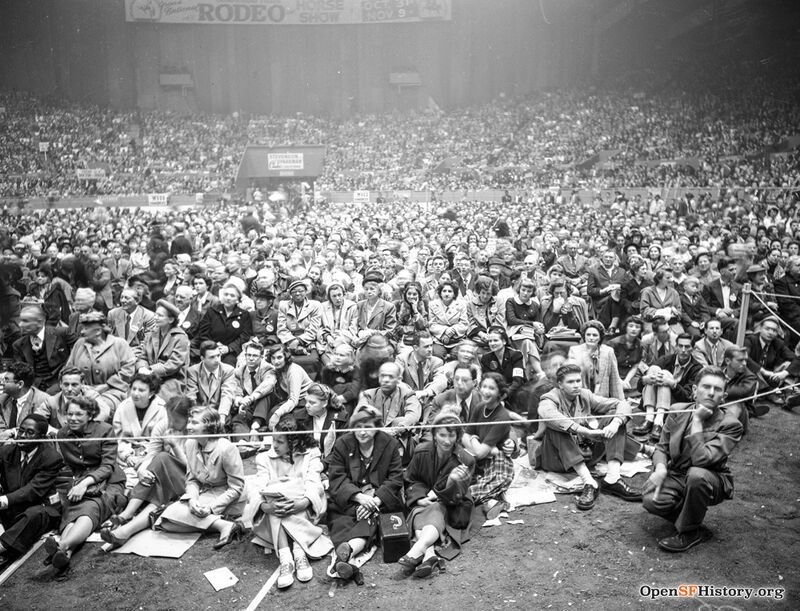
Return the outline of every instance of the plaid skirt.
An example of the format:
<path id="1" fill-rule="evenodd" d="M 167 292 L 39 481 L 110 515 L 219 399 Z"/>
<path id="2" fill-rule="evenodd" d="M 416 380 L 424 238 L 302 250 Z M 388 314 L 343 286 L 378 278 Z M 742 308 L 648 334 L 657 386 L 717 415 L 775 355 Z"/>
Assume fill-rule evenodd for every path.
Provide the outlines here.
<path id="1" fill-rule="evenodd" d="M 479 462 L 476 467 L 474 482 L 469 489 L 476 505 L 492 499 L 502 500 L 505 492 L 511 485 L 514 475 L 514 465 L 510 458 L 502 453 L 490 455 Z"/>

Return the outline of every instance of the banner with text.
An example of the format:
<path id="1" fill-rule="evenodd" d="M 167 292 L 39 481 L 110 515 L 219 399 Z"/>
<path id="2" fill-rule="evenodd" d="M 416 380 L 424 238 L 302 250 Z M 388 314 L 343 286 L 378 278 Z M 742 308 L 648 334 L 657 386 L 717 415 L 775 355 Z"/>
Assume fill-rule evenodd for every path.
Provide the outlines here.
<path id="1" fill-rule="evenodd" d="M 170 197 L 169 194 L 148 194 L 148 205 L 168 205 Z"/>
<path id="2" fill-rule="evenodd" d="M 88 168 L 86 169 L 76 169 L 76 178 L 79 180 L 99 180 L 105 178 L 106 174 L 105 169 L 101 168 Z"/>
<path id="3" fill-rule="evenodd" d="M 125 0 L 126 21 L 135 22 L 200 24 L 254 24 L 277 25 L 352 24 L 377 23 L 400 23 L 451 20 L 452 0 Z"/>
<path id="4" fill-rule="evenodd" d="M 370 201 L 370 191 L 366 190 L 357 190 L 353 192 L 353 203 L 360 204 L 368 204 Z"/>
<path id="5" fill-rule="evenodd" d="M 287 152 L 282 153 L 270 153 L 267 155 L 268 169 L 269 171 L 304 170 L 304 157 L 303 153 Z"/>

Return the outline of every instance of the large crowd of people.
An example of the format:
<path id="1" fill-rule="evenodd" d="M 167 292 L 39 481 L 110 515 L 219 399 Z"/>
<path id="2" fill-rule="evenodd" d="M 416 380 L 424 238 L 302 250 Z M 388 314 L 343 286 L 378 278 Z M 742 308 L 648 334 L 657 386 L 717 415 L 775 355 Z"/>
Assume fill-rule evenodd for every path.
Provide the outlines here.
<path id="1" fill-rule="evenodd" d="M 46 541 L 49 570 L 62 579 L 85 539 L 96 529 L 115 548 L 143 529 L 214 531 L 219 549 L 252 532 L 257 543 L 278 553 L 280 589 L 313 578 L 311 561 L 330 555 L 329 577 L 360 580 L 363 558 L 376 542 L 380 513 L 405 514 L 411 547 L 397 562 L 402 576 L 426 577 L 457 555 L 477 524 L 504 511 L 515 458 L 526 451 L 539 469 L 576 474 L 583 481 L 576 507 L 590 511 L 602 495 L 638 503 L 675 523 L 675 534 L 658 542 L 665 551 L 683 552 L 711 536 L 702 521 L 707 507 L 730 497 L 733 483 L 725 461 L 754 418 L 799 403 L 795 383 L 800 375 L 800 217 L 793 197 L 770 203 L 769 214 L 753 199 L 691 197 L 675 203 L 620 194 L 612 201 L 586 201 L 556 194 L 478 205 L 467 201 L 436 209 L 399 202 L 350 205 L 320 204 L 295 217 L 278 203 L 224 204 L 179 213 L 124 209 L 40 210 L 24 216 L 4 212 L 0 354 L 5 368 L 0 399 L 2 558 L 10 562 L 51 528 L 61 535 Z M 642 490 L 620 478 L 621 464 L 641 454 L 654 458 L 655 470 Z M 246 479 L 242 463 L 255 453 L 257 475 Z M 24 465 L 35 464 L 36 484 L 24 484 Z M 591 467 L 606 459 L 608 473 L 598 481 Z"/>
<path id="2" fill-rule="evenodd" d="M 448 111 L 434 110 L 341 118 L 317 117 L 299 113 L 289 117 L 191 115 L 157 111 L 121 112 L 54 100 L 42 100 L 22 93 L 0 94 L 0 197 L 30 197 L 164 193 L 224 193 L 232 191 L 239 160 L 248 142 L 275 146 L 318 144 L 326 146 L 324 168 L 315 185 L 319 191 L 408 190 L 434 192 L 490 189 L 583 188 L 610 188 L 642 186 L 713 188 L 749 187 L 755 191 L 796 187 L 800 178 L 798 157 L 785 143 L 800 133 L 800 114 L 795 103 L 798 81 L 791 71 L 746 64 L 713 73 L 681 74 L 682 87 L 667 78 L 612 83 L 606 88 L 560 90 L 515 97 L 500 95 L 487 104 Z M 82 169 L 100 169 L 104 175 L 90 180 L 75 174 Z"/>
<path id="3" fill-rule="evenodd" d="M 797 151 L 771 158 L 764 152 L 799 133 L 797 108 L 780 100 L 796 83 L 784 78 L 771 98 L 753 86 L 721 95 L 630 89 L 543 93 L 462 110 L 346 119 L 179 116 L 162 113 L 125 113 L 42 101 L 20 93 L 0 96 L 0 197 L 229 191 L 245 143 L 327 144 L 321 189 L 421 190 L 508 189 L 502 202 L 413 203 L 392 200 L 358 204 L 313 203 L 300 213 L 262 196 L 247 204 L 221 203 L 178 212 L 102 207 L 72 210 L 0 211 L 0 355 L 3 370 L 0 406 L 0 563 L 10 564 L 46 533 L 47 570 L 60 580 L 93 530 L 113 549 L 146 528 L 218 533 L 216 550 L 237 542 L 246 532 L 280 559 L 279 589 L 314 577 L 311 561 L 330 556 L 327 576 L 357 582 L 379 536 L 380 514 L 401 514 L 408 529 L 407 547 L 397 560 L 400 576 L 426 578 L 457 555 L 483 521 L 503 513 L 516 459 L 525 452 L 535 468 L 575 475 L 582 483 L 575 507 L 591 511 L 602 496 L 635 503 L 675 524 L 675 533 L 657 543 L 665 551 L 682 553 L 712 536 L 703 523 L 707 508 L 731 497 L 734 485 L 726 460 L 748 430 L 751 418 L 800 405 L 800 218 Z M 655 468 L 641 490 L 621 479 L 621 465 L 639 455 L 651 457 Z M 667 200 L 628 187 L 692 186 L 697 191 Z M 616 193 L 582 201 L 575 188 L 616 188 Z M 106 173 L 98 180 L 80 180 L 75 170 L 96 168 Z M 612 150 L 602 167 L 581 162 Z M 254 456 L 256 474 L 245 477 L 245 461 Z M 601 479 L 592 470 L 601 459 L 609 466 Z"/>

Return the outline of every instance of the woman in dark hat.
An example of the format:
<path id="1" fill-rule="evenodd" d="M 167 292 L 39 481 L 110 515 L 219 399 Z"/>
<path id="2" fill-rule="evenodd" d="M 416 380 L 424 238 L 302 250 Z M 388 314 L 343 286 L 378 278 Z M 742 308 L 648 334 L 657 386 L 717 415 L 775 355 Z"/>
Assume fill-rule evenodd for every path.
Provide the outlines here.
<path id="1" fill-rule="evenodd" d="M 185 385 L 185 371 L 189 363 L 190 341 L 186 333 L 178 323 L 180 314 L 178 307 L 162 298 L 156 303 L 155 318 L 155 327 L 136 348 L 137 372 L 155 374 L 162 380 L 159 396 L 165 400 L 183 393 Z"/>
<path id="2" fill-rule="evenodd" d="M 99 408 L 99 421 L 110 421 L 117 406 L 127 396 L 130 382 L 135 374 L 136 356 L 126 340 L 110 334 L 110 330 L 105 315 L 96 311 L 91 311 L 80 316 L 83 337 L 77 340 L 65 365 L 65 369 L 75 367 L 83 372 L 85 384 L 92 387 L 99 395 L 97 401 Z"/>
<path id="3" fill-rule="evenodd" d="M 57 326 L 59 322 L 69 323 L 70 307 L 67 298 L 60 284 L 53 281 L 53 273 L 49 264 L 41 264 L 36 271 L 35 280 L 28 286 L 28 296 L 41 300 L 46 316 L 46 324 L 53 326 Z"/>
<path id="4" fill-rule="evenodd" d="M 262 345 L 266 347 L 280 343 L 277 334 L 278 309 L 274 306 L 275 294 L 272 288 L 259 287 L 253 294 L 253 298 L 255 309 L 250 313 L 252 321 L 253 335 Z"/>

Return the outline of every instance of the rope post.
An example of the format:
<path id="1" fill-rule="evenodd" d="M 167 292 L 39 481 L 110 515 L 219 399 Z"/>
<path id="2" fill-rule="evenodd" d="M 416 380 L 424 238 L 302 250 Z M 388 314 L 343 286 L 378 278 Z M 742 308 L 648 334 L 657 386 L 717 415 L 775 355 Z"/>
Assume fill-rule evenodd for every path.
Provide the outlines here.
<path id="1" fill-rule="evenodd" d="M 737 346 L 743 346 L 747 324 L 749 306 L 751 291 L 751 283 L 744 283 L 742 291 L 742 296 L 738 324 L 736 341 Z"/>

